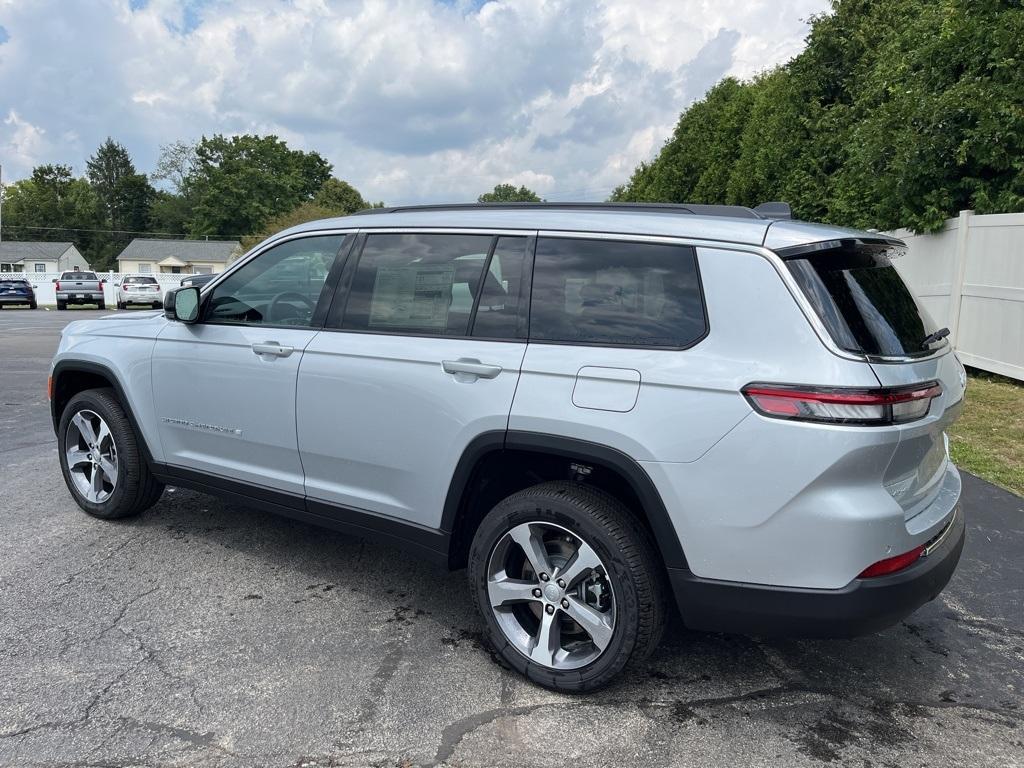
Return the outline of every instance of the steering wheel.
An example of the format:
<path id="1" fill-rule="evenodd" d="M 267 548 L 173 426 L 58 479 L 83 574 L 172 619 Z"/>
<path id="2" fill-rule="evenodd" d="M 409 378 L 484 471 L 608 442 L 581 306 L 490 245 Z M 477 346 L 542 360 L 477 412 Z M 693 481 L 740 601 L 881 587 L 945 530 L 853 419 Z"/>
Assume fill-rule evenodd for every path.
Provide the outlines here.
<path id="1" fill-rule="evenodd" d="M 285 300 L 291 301 L 296 300 L 306 305 L 309 309 L 310 317 L 314 310 L 314 304 L 308 297 L 300 293 L 293 291 L 287 291 L 276 294 L 269 303 L 267 309 L 267 314 L 269 322 L 280 322 L 290 320 L 297 320 L 302 319 L 295 316 L 280 318 L 277 317 L 278 309 L 278 305 Z"/>

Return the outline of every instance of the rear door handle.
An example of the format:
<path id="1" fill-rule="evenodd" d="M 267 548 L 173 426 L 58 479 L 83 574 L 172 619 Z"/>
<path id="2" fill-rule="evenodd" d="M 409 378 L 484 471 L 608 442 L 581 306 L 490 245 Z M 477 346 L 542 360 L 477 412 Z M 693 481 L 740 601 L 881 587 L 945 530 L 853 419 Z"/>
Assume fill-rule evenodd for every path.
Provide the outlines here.
<path id="1" fill-rule="evenodd" d="M 445 373 L 452 374 L 465 374 L 481 378 L 492 379 L 498 376 L 502 370 L 501 366 L 482 363 L 479 360 L 470 358 L 460 358 L 456 360 L 446 360 L 442 361 L 442 366 Z"/>
<path id="2" fill-rule="evenodd" d="M 264 355 L 280 357 L 287 357 L 293 353 L 294 348 L 289 346 L 283 346 L 273 341 L 262 343 L 254 343 L 251 347 L 253 352 L 258 355 Z"/>

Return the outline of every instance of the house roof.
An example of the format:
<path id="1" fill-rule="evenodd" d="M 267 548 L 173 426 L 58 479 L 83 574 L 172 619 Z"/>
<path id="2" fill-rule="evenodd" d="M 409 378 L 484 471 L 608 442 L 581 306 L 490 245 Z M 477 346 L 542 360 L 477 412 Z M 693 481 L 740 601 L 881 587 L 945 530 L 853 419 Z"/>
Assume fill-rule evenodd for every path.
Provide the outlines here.
<path id="1" fill-rule="evenodd" d="M 174 240 L 170 239 L 136 238 L 117 256 L 118 260 L 138 260 L 159 262 L 171 258 L 179 259 L 182 265 L 191 262 L 204 262 L 227 263 L 232 256 L 241 252 L 241 244 L 237 241 Z"/>
<path id="2" fill-rule="evenodd" d="M 1 241 L 0 246 L 0 261 L 7 263 L 16 263 L 28 260 L 47 260 L 56 261 L 69 249 L 74 246 L 72 242 L 17 241 Z"/>

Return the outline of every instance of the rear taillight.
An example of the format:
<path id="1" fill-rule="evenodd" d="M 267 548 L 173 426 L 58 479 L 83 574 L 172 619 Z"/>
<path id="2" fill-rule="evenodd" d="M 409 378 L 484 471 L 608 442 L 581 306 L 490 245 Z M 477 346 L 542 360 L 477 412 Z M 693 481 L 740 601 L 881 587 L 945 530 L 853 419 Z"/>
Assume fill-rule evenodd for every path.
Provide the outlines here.
<path id="1" fill-rule="evenodd" d="M 829 388 L 768 384 L 751 384 L 743 388 L 743 393 L 756 411 L 765 416 L 782 419 L 855 425 L 884 425 L 904 423 L 922 418 L 928 413 L 932 399 L 940 395 L 942 390 L 938 382 L 933 381 L 908 387 L 869 389 L 841 388 Z"/>
<path id="2" fill-rule="evenodd" d="M 60 282 L 59 279 L 56 283 L 56 291 L 60 292 Z"/>
<path id="3" fill-rule="evenodd" d="M 868 578 L 888 575 L 903 570 L 916 562 L 921 556 L 926 548 L 926 545 L 921 545 L 905 553 L 876 562 L 867 568 L 859 574 L 858 578 Z"/>

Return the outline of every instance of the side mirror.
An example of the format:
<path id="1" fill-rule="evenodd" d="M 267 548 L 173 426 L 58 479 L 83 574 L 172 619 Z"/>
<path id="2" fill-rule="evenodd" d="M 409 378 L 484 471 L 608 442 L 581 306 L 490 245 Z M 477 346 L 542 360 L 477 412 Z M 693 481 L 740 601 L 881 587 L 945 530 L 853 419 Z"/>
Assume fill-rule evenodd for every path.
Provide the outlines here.
<path id="1" fill-rule="evenodd" d="M 166 294 L 164 304 L 166 318 L 189 324 L 195 323 L 198 319 L 200 304 L 200 293 L 197 287 L 186 286 L 170 290 Z"/>
<path id="2" fill-rule="evenodd" d="M 54 284 L 57 284 L 59 281 L 59 279 L 55 278 L 50 281 Z"/>

